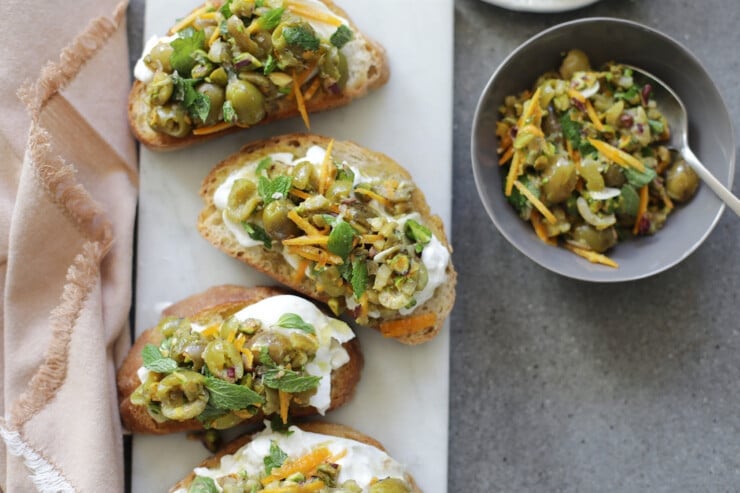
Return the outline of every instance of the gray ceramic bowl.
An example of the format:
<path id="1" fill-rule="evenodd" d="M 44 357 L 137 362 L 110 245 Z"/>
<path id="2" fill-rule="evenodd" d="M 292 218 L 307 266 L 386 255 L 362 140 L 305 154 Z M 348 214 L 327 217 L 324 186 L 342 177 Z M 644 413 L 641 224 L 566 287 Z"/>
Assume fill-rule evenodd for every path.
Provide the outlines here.
<path id="1" fill-rule="evenodd" d="M 685 104 L 689 117 L 689 136 L 692 149 L 708 169 L 729 188 L 734 174 L 735 151 L 734 136 L 728 112 L 717 89 L 696 57 L 675 40 L 653 29 L 631 21 L 609 18 L 587 18 L 561 24 L 544 31 L 525 42 L 507 57 L 495 71 L 481 95 L 473 121 L 471 145 L 472 164 L 477 188 L 484 206 L 496 226 L 508 241 L 531 259 L 547 269 L 571 278 L 599 282 L 613 282 L 639 279 L 658 273 L 678 263 L 695 250 L 710 233 L 724 211 L 724 204 L 703 184 L 694 198 L 686 205 L 678 208 L 670 215 L 664 228 L 654 235 L 621 242 L 607 254 L 620 265 L 617 269 L 590 263 L 561 247 L 557 248 L 546 245 L 535 236 L 530 224 L 521 220 L 506 200 L 502 191 L 502 176 L 497 163 L 495 127 L 499 107 L 506 96 L 531 87 L 538 76 L 559 66 L 564 54 L 570 49 L 579 48 L 587 53 L 594 68 L 610 60 L 630 64 L 651 72 L 672 87 Z"/>

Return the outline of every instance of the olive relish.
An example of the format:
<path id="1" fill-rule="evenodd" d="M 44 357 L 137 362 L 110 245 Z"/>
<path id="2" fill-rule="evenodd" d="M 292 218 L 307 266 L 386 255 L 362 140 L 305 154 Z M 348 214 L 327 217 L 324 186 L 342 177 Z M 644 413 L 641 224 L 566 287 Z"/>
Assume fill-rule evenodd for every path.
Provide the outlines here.
<path id="1" fill-rule="evenodd" d="M 565 247 L 590 261 L 616 267 L 616 263 L 602 254 L 621 240 L 634 236 L 653 234 L 664 225 L 676 202 L 686 202 L 695 194 L 699 178 L 682 159 L 663 144 L 670 136 L 669 124 L 654 101 L 651 84 L 639 84 L 630 68 L 616 63 L 608 63 L 599 71 L 593 71 L 586 55 L 581 50 L 572 50 L 565 57 L 558 71 L 543 74 L 535 83 L 534 92 L 526 91 L 516 96 L 508 96 L 501 107 L 496 132 L 499 142 L 499 163 L 505 176 L 504 193 L 522 218 L 531 222 L 538 237 L 547 244 L 556 245 L 561 238 Z"/>
<path id="2" fill-rule="evenodd" d="M 242 246 L 258 246 L 281 253 L 294 270 L 293 278 L 297 283 L 309 276 L 319 293 L 325 294 L 331 309 L 337 315 L 348 311 L 359 323 L 366 323 L 371 318 L 390 318 L 398 314 L 407 315 L 433 295 L 435 289 L 445 280 L 449 253 L 413 209 L 412 199 L 413 183 L 399 176 L 359 169 L 331 158 L 331 142 L 326 150 L 313 145 L 305 155 L 297 158 L 290 153 L 276 153 L 246 165 L 229 176 L 215 192 L 214 203 L 221 210 L 224 223 Z"/>
<path id="3" fill-rule="evenodd" d="M 147 123 L 155 131 L 179 138 L 192 134 L 203 135 L 216 132 L 232 126 L 247 127 L 258 123 L 279 106 L 282 98 L 293 97 L 308 126 L 305 102 L 322 92 L 336 95 L 342 93 L 348 79 L 347 58 L 341 49 L 356 37 L 347 22 L 316 0 L 228 0 L 224 2 L 210 1 L 180 21 L 172 30 L 172 36 L 154 40 L 145 47 L 144 53 L 135 70 L 136 77 L 147 84 L 146 92 L 150 108 Z"/>
<path id="4" fill-rule="evenodd" d="M 176 490 L 178 493 L 213 492 L 236 493 L 269 492 L 366 493 L 410 493 L 412 490 L 401 465 L 380 449 L 354 440 L 304 431 L 297 427 L 293 426 L 283 432 L 275 431 L 269 428 L 257 435 L 233 454 L 223 457 L 216 466 L 209 468 L 199 467 L 195 469 L 195 478 L 187 489 Z"/>
<path id="5" fill-rule="evenodd" d="M 149 343 L 142 351 L 143 366 L 139 371 L 141 384 L 130 397 L 134 405 L 146 406 L 149 416 L 161 423 L 170 420 L 181 421 L 196 418 L 207 428 L 222 429 L 230 427 L 261 412 L 266 415 L 277 414 L 286 422 L 289 406 L 315 406 L 322 414 L 330 405 L 331 371 L 348 362 L 348 354 L 341 344 L 353 338 L 354 334 L 345 323 L 325 316 L 309 302 L 296 296 L 285 295 L 271 297 L 249 306 L 230 316 L 212 320 L 204 327 L 187 318 L 167 317 L 161 320 L 156 329 L 164 339 L 158 346 Z"/>

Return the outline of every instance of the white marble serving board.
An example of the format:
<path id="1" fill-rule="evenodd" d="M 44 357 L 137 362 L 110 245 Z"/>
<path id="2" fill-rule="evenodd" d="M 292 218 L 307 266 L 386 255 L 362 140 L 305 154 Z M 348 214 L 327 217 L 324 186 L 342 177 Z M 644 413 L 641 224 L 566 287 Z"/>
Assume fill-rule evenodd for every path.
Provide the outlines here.
<path id="1" fill-rule="evenodd" d="M 426 0 L 422 11 L 414 0 L 346 0 L 340 3 L 360 28 L 387 48 L 392 74 L 386 86 L 344 108 L 311 116 L 311 131 L 340 139 L 351 139 L 371 149 L 384 152 L 407 168 L 426 195 L 434 213 L 441 215 L 450 234 L 452 131 L 453 0 Z M 271 280 L 217 250 L 200 237 L 194 225 L 202 204 L 197 194 L 201 181 L 213 166 L 249 141 L 290 132 L 305 132 L 300 119 L 259 127 L 193 148 L 169 153 L 154 153 L 142 147 L 140 158 L 141 177 L 136 272 L 136 334 L 156 324 L 161 309 L 169 303 L 217 284 L 236 283 L 245 285 L 274 284 Z M 407 465 L 425 493 L 446 492 L 447 470 L 449 361 L 449 326 L 435 340 L 415 348 L 384 339 L 371 329 L 357 330 L 366 360 L 361 381 L 350 404 L 328 415 L 328 420 L 349 425 L 378 439 L 398 460 Z M 209 454 L 200 443 L 179 435 L 133 437 L 132 492 L 165 491 Z M 198 0 L 185 0 L 176 3 L 165 0 L 149 0 L 146 8 L 145 37 L 164 33 L 176 19 L 197 5 Z"/>

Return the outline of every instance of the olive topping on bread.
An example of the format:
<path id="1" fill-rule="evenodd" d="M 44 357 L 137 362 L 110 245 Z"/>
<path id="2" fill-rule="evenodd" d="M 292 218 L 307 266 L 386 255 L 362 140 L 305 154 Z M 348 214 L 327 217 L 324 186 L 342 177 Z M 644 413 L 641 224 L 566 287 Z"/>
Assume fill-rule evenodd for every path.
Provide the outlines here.
<path id="1" fill-rule="evenodd" d="M 269 426 L 262 432 L 241 437 L 226 445 L 220 453 L 202 463 L 187 477 L 175 485 L 170 491 L 174 493 L 186 493 L 208 491 L 268 493 L 289 492 L 346 493 L 421 493 L 412 477 L 400 463 L 388 455 L 379 442 L 349 427 L 335 424 L 314 422 L 293 426 L 286 430 L 273 430 Z"/>
<path id="2" fill-rule="evenodd" d="M 210 0 L 178 21 L 165 37 L 154 37 L 147 42 L 134 73 L 136 79 L 129 97 L 129 120 L 134 133 L 143 144 L 155 149 L 174 149 L 245 127 L 300 115 L 309 127 L 309 113 L 344 105 L 387 82 L 389 71 L 383 48 L 363 35 L 343 11 L 329 0 Z"/>
<path id="3" fill-rule="evenodd" d="M 220 249 L 314 299 L 326 302 L 335 315 L 347 314 L 361 324 L 378 328 L 385 335 L 410 344 L 428 341 L 439 331 L 454 302 L 456 276 L 441 219 L 431 214 L 423 194 L 414 184 L 408 172 L 388 157 L 348 141 L 334 141 L 322 136 L 294 134 L 252 143 L 222 162 L 205 179 L 200 192 L 205 204 L 197 225 L 202 235 Z"/>
<path id="4" fill-rule="evenodd" d="M 353 332 L 344 322 L 328 316 L 306 299 L 271 288 L 246 288 L 235 286 L 218 286 L 170 307 L 157 326 L 143 333 L 137 340 L 118 373 L 120 408 L 124 425 L 133 432 L 163 433 L 204 428 L 224 429 L 243 423 L 258 423 L 266 416 L 277 416 L 286 423 L 289 416 L 321 414 L 342 404 L 350 398 L 359 377 L 362 360 Z"/>

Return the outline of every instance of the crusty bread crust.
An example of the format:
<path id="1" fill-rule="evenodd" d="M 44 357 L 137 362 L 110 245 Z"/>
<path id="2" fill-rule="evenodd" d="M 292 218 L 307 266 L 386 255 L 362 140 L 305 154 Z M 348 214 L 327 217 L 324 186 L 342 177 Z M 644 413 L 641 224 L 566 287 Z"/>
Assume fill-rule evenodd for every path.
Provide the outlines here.
<path id="1" fill-rule="evenodd" d="M 242 127 L 234 126 L 218 132 L 200 136 L 191 134 L 183 138 L 179 138 L 155 131 L 146 123 L 150 108 L 146 95 L 146 84 L 135 80 L 129 93 L 128 106 L 128 116 L 130 127 L 137 140 L 151 149 L 162 151 L 179 149 L 245 129 Z M 309 100 L 304 103 L 308 113 L 315 113 L 346 105 L 353 100 L 364 96 L 371 90 L 379 88 L 388 81 L 390 74 L 390 67 L 383 47 L 363 34 L 365 42 L 364 49 L 372 61 L 365 80 L 353 87 L 347 87 L 339 94 L 331 94 L 325 91 L 319 91 Z M 275 121 L 299 116 L 300 114 L 294 97 L 284 97 L 275 101 L 275 105 L 269 109 L 265 118 L 256 125 L 261 125 Z M 348 20 L 353 31 L 360 32 L 355 24 L 344 11 L 330 0 L 319 0 L 336 14 Z"/>
<path id="2" fill-rule="evenodd" d="M 202 424 L 197 420 L 156 422 L 143 406 L 137 406 L 131 403 L 130 396 L 141 383 L 136 372 L 142 365 L 142 350 L 149 342 L 158 346 L 161 342 L 161 336 L 155 328 L 149 328 L 137 338 L 117 373 L 117 381 L 120 413 L 123 426 L 132 432 L 160 434 L 203 429 Z M 172 305 L 163 311 L 163 316 L 189 317 L 195 320 L 206 320 L 215 316 L 227 317 L 247 306 L 269 297 L 287 293 L 287 291 L 271 287 L 246 287 L 231 285 L 224 285 L 211 288 Z M 343 345 L 349 355 L 349 362 L 338 369 L 332 372 L 331 401 L 329 410 L 339 407 L 351 399 L 358 381 L 364 361 L 356 337 Z M 290 406 L 290 416 L 307 416 L 319 414 L 314 407 Z M 265 418 L 261 412 L 239 424 L 257 424 Z"/>
<path id="3" fill-rule="evenodd" d="M 316 300 L 327 302 L 329 298 L 325 293 L 318 292 L 314 283 L 308 276 L 298 283 L 294 280 L 293 269 L 278 251 L 267 251 L 260 246 L 245 248 L 236 241 L 223 222 L 222 215 L 213 202 L 215 190 L 234 171 L 243 165 L 275 152 L 290 152 L 297 156 L 304 155 L 309 147 L 316 144 L 326 149 L 331 139 L 322 136 L 302 134 L 289 134 L 247 144 L 238 152 L 228 157 L 214 168 L 204 179 L 200 192 L 205 205 L 198 218 L 198 228 L 201 234 L 216 247 L 305 295 Z M 455 297 L 456 273 L 451 261 L 447 267 L 447 281 L 437 288 L 433 297 L 415 309 L 412 315 L 435 313 L 437 322 L 434 326 L 407 336 L 398 337 L 399 341 L 408 344 L 419 344 L 432 339 L 440 330 L 453 306 Z M 408 171 L 384 154 L 368 150 L 350 141 L 334 141 L 332 155 L 336 160 L 345 161 L 361 170 L 397 177 L 404 180 L 412 180 Z M 422 191 L 417 188 L 412 193 L 412 205 L 439 241 L 451 251 L 441 219 L 432 214 Z M 382 320 L 370 319 L 368 326 L 378 329 Z M 406 318 L 400 315 L 396 319 Z"/>
<path id="4" fill-rule="evenodd" d="M 315 421 L 296 425 L 304 431 L 354 440 L 374 447 L 386 452 L 385 448 L 375 439 L 356 430 L 348 426 L 325 422 Z M 201 462 L 197 467 L 203 467 L 208 468 L 217 466 L 223 456 L 234 453 L 252 440 L 253 435 L 243 435 L 227 444 L 215 455 Z M 173 486 L 170 490 L 171 493 L 181 488 L 187 488 L 197 476 L 192 471 L 190 474 Z M 421 491 L 411 475 L 407 473 L 405 479 L 412 487 L 412 493 L 421 493 Z"/>

